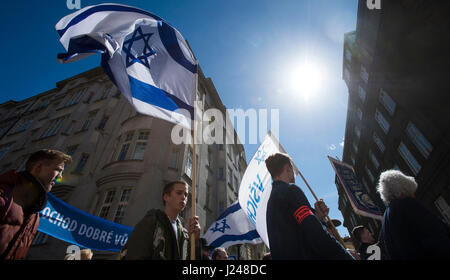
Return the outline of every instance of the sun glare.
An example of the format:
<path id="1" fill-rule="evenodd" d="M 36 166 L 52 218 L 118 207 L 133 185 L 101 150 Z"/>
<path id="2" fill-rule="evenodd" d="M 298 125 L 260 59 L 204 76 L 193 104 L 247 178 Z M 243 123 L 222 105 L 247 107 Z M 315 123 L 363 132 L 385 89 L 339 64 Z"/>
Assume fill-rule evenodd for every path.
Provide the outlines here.
<path id="1" fill-rule="evenodd" d="M 303 64 L 293 67 L 289 75 L 289 81 L 288 81 L 290 89 L 294 95 L 303 97 L 307 101 L 319 90 L 322 82 L 322 74 L 318 66 L 314 64 L 308 63 L 303 63 Z"/>

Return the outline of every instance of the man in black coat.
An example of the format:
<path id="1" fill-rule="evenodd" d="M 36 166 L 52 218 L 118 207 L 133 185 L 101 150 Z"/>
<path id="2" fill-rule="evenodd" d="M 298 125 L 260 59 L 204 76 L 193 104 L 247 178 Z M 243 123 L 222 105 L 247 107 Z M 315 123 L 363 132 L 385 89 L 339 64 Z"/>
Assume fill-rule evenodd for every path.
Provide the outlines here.
<path id="1" fill-rule="evenodd" d="M 327 231 L 315 214 L 304 193 L 299 187 L 295 185 L 295 176 L 291 159 L 287 154 L 278 153 L 268 157 L 265 162 L 273 181 L 272 190 L 267 207 L 267 226 L 270 249 L 273 260 L 282 259 L 294 259 L 298 260 L 319 259 L 336 259 L 353 260 L 352 255 L 338 242 Z M 320 207 L 320 201 L 316 206 Z"/>

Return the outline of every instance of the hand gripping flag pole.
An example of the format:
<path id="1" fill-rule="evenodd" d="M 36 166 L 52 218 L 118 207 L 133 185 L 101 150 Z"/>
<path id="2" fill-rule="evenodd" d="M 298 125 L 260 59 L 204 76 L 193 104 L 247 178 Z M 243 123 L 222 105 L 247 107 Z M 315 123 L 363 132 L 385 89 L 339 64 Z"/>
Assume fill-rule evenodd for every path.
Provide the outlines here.
<path id="1" fill-rule="evenodd" d="M 326 222 L 331 225 L 331 227 L 333 234 L 344 247 L 346 249 L 345 244 L 343 240 L 337 231 L 337 230 L 334 224 L 331 220 L 327 214 L 326 217 Z M 301 176 L 301 177 L 312 194 L 316 200 L 317 201 L 319 201 L 318 197 L 317 197 L 308 183 L 302 174 L 295 165 L 295 170 L 297 174 Z"/>

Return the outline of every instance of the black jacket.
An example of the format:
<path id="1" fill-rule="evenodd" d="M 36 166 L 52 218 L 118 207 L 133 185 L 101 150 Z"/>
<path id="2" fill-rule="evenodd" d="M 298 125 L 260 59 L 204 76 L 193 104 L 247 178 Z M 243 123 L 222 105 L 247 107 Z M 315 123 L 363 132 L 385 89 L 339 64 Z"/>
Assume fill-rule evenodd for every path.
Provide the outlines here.
<path id="1" fill-rule="evenodd" d="M 267 208 L 267 226 L 269 242 L 271 254 L 273 259 L 295 259 L 299 260 L 318 259 L 342 259 L 351 260 L 353 258 L 338 241 L 327 232 L 325 228 L 313 213 L 310 205 L 302 190 L 294 184 L 288 184 L 281 181 L 274 181 Z"/>
<path id="2" fill-rule="evenodd" d="M 387 207 L 383 217 L 382 232 L 382 237 L 384 240 L 386 257 L 389 259 L 428 259 L 433 258 L 435 259 L 450 258 L 450 234 L 449 227 L 415 200 L 411 198 L 394 199 Z"/>

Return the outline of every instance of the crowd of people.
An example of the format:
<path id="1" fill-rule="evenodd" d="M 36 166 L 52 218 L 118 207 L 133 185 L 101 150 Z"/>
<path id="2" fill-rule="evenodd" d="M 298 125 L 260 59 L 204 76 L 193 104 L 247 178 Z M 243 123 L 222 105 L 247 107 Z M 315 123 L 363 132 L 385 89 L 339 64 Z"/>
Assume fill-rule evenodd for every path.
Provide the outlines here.
<path id="1" fill-rule="evenodd" d="M 292 159 L 286 154 L 278 153 L 268 157 L 265 162 L 273 181 L 272 190 L 267 207 L 267 229 L 271 252 L 263 256 L 264 260 L 284 260 L 288 259 L 301 260 L 317 259 L 330 260 L 367 260 L 370 256 L 369 248 L 374 245 L 381 249 L 380 259 L 435 259 L 450 258 L 450 231 L 448 225 L 424 207 L 415 198 L 417 187 L 415 179 L 396 170 L 385 171 L 380 176 L 377 190 L 387 207 L 383 217 L 381 233 L 377 241 L 365 225 L 355 227 L 352 232 L 354 240 L 360 245 L 358 251 L 346 249 L 330 229 L 327 218 L 329 208 L 321 199 L 312 207 L 301 189 L 296 185 Z M 25 171 L 19 172 L 12 170 L 0 175 L 0 259 L 5 260 L 25 259 L 39 225 L 39 212 L 45 207 L 47 196 L 57 179 L 61 178 L 66 164 L 70 164 L 72 160 L 70 156 L 56 150 L 40 150 L 30 156 L 26 164 Z M 188 203 L 189 187 L 184 181 L 175 181 L 164 185 L 162 196 L 164 209 L 151 209 L 134 228 L 125 247 L 120 254 L 120 259 L 127 260 L 148 259 L 171 260 L 190 259 L 190 237 L 195 239 L 195 259 L 208 260 L 223 260 L 230 259 L 225 248 L 211 248 L 200 235 L 200 225 L 198 216 L 190 217 L 186 229 L 179 216 Z M 92 250 L 83 249 L 83 259 L 92 259 Z M 74 259 L 72 255 L 67 255 L 65 259 Z"/>

